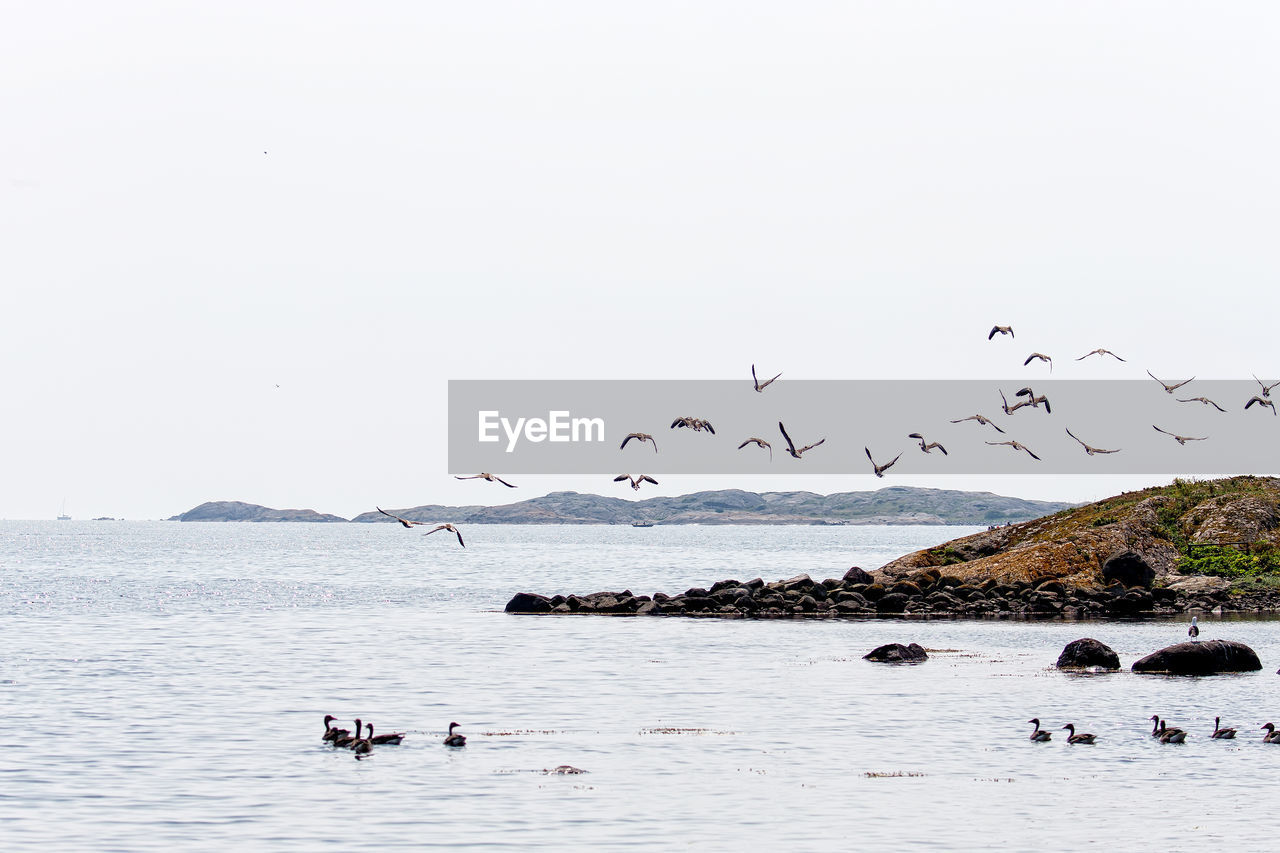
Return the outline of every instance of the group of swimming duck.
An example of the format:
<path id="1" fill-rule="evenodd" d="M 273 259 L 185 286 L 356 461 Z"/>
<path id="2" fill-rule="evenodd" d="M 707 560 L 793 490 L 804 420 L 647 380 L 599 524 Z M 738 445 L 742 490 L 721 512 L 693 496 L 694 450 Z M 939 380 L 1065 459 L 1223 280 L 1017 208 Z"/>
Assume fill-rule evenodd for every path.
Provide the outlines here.
<path id="1" fill-rule="evenodd" d="M 1188 732 L 1180 728 L 1168 726 L 1166 722 L 1157 715 L 1152 715 L 1153 727 L 1151 736 L 1164 744 L 1180 744 L 1186 741 Z M 1074 725 L 1069 723 L 1061 728 L 1070 732 L 1066 741 L 1070 744 L 1079 744 L 1094 745 L 1097 739 L 1093 733 L 1076 733 Z M 1215 727 L 1210 735 L 1210 739 L 1236 739 L 1237 728 L 1221 727 L 1221 717 L 1215 717 Z M 1052 732 L 1040 729 L 1040 721 L 1037 717 L 1027 721 L 1035 726 L 1029 738 L 1032 742 L 1046 742 L 1051 740 Z M 1280 732 L 1273 723 L 1269 722 L 1260 727 L 1267 732 L 1262 738 L 1263 743 L 1280 744 Z"/>
<path id="2" fill-rule="evenodd" d="M 357 756 L 370 753 L 374 745 L 399 745 L 405 737 L 404 732 L 375 736 L 373 723 L 365 723 L 359 718 L 354 719 L 355 727 L 355 735 L 349 730 L 332 726 L 337 719 L 332 715 L 325 715 L 324 720 L 325 729 L 323 740 L 335 746 L 351 749 Z M 466 743 L 466 737 L 453 731 L 460 725 L 451 721 L 447 737 L 443 741 L 444 745 L 451 747 L 463 747 Z M 360 736 L 367 727 L 368 735 L 364 737 Z"/>

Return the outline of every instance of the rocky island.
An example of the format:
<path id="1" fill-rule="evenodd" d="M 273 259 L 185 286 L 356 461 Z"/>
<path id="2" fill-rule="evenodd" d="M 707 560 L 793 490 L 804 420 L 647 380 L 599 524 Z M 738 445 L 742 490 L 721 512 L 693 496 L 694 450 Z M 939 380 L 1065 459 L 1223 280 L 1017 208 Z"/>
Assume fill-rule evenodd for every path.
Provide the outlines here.
<path id="1" fill-rule="evenodd" d="M 308 509 L 291 509 L 279 510 L 257 505 L 235 501 L 215 501 L 202 504 L 186 512 L 167 519 L 173 521 L 259 522 L 346 522 L 347 519 L 334 515 L 324 514 Z"/>
<path id="2" fill-rule="evenodd" d="M 1022 523 L 1000 526 L 901 557 L 873 573 L 854 567 L 842 577 L 817 581 L 805 575 L 777 581 L 727 579 L 674 594 L 633 595 L 630 591 L 546 596 L 521 592 L 507 604 L 507 612 L 681 615 L 760 618 L 889 615 L 1012 616 L 1083 618 L 1188 612 L 1267 611 L 1280 608 L 1280 480 L 1255 476 L 1208 481 L 1175 481 L 1172 485 L 1131 492 Z"/>

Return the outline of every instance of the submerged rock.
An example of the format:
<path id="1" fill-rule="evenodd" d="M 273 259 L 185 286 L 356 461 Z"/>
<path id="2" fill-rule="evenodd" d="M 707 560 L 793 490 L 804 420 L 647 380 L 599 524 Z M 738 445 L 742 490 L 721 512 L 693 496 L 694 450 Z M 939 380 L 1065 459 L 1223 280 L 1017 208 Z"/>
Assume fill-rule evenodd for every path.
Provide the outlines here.
<path id="1" fill-rule="evenodd" d="M 1117 653 L 1108 646 L 1093 638 L 1082 638 L 1067 644 L 1056 663 L 1058 669 L 1087 669 L 1096 668 L 1108 670 L 1119 670 L 1120 664 Z"/>
<path id="2" fill-rule="evenodd" d="M 916 643 L 905 645 L 898 643 L 894 643 L 881 646 L 864 655 L 864 659 L 876 662 L 920 662 L 928 659 L 925 649 Z"/>
<path id="3" fill-rule="evenodd" d="M 1220 673 L 1256 671 L 1261 669 L 1261 663 L 1256 653 L 1248 646 L 1240 642 L 1223 640 L 1211 640 L 1203 642 L 1185 642 L 1166 647 L 1133 663 L 1132 672 L 1144 672 L 1195 675 L 1204 675 Z"/>

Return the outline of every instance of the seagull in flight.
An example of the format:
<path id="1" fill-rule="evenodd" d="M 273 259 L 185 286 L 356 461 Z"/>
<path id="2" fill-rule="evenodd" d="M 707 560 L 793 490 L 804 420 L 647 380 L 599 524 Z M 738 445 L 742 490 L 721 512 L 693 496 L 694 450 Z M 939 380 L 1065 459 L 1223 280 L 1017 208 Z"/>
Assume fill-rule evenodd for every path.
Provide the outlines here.
<path id="1" fill-rule="evenodd" d="M 931 442 L 927 443 L 923 435 L 919 433 L 911 433 L 907 437 L 919 440 L 921 450 L 926 453 L 930 453 L 932 449 L 936 448 L 940 450 L 944 455 L 948 455 L 945 447 L 938 442 Z"/>
<path id="2" fill-rule="evenodd" d="M 1053 361 L 1051 357 L 1042 353 L 1034 352 L 1024 360 L 1024 366 L 1026 366 L 1033 360 L 1039 360 L 1048 363 L 1052 373 L 1053 365 Z"/>
<path id="3" fill-rule="evenodd" d="M 825 437 L 817 442 L 813 444 L 797 449 L 795 445 L 787 433 L 781 421 L 779 421 L 779 428 L 787 444 L 788 453 L 796 459 L 800 459 L 803 453 L 817 447 L 825 442 Z"/>
<path id="4" fill-rule="evenodd" d="M 1220 412 L 1224 412 L 1227 411 L 1215 402 L 1203 396 L 1184 399 L 1179 398 L 1178 401 L 1183 403 L 1196 402 L 1212 406 Z"/>
<path id="5" fill-rule="evenodd" d="M 1101 454 L 1107 454 L 1119 452 L 1119 449 L 1113 450 L 1106 450 L 1093 447 L 1085 443 L 1072 433 L 1069 428 L 1065 430 L 1069 436 L 1079 443 L 1084 448 L 1088 455 Z"/>
<path id="6" fill-rule="evenodd" d="M 1004 430 L 1002 429 L 991 420 L 980 414 L 976 414 L 968 417 L 949 421 L 952 423 L 959 423 L 971 420 L 977 421 L 981 425 L 988 425 L 993 427 L 998 432 L 1003 434 Z"/>
<path id="7" fill-rule="evenodd" d="M 1106 348 L 1098 348 L 1076 359 L 1078 361 L 1083 360 L 1094 355 L 1104 356 L 1108 355 L 1122 362 L 1127 361 Z"/>
<path id="8" fill-rule="evenodd" d="M 1177 440 L 1179 444 L 1185 446 L 1187 441 L 1198 441 L 1207 440 L 1208 437 L 1194 437 L 1182 436 L 1162 429 L 1157 426 L 1153 425 L 1153 429 L 1157 431 L 1170 436 Z"/>
<path id="9" fill-rule="evenodd" d="M 634 476 L 626 474 L 620 474 L 614 478 L 614 482 L 629 481 L 633 490 L 639 491 L 641 483 L 647 482 L 658 486 L 658 481 L 646 474 L 642 474 L 638 476 Z"/>
<path id="10" fill-rule="evenodd" d="M 1009 326 L 1003 326 L 995 325 L 989 333 L 988 338 L 989 341 L 998 333 L 1002 335 L 1008 335 L 1015 338 L 1013 327 Z"/>
<path id="11" fill-rule="evenodd" d="M 1194 380 L 1194 376 L 1187 380 L 1173 384 L 1166 383 L 1156 377 L 1148 369 L 1147 373 L 1161 385 L 1167 393 L 1171 394 L 1178 388 Z"/>
<path id="12" fill-rule="evenodd" d="M 375 507 L 379 512 L 394 519 L 406 528 L 411 528 L 412 526 L 419 525 L 424 526 L 430 522 L 424 522 L 407 519 L 381 509 L 380 507 Z"/>
<path id="13" fill-rule="evenodd" d="M 639 442 L 648 442 L 652 443 L 655 453 L 658 452 L 656 441 L 652 435 L 645 433 L 634 432 L 627 435 L 623 440 L 619 449 L 625 449 L 625 447 L 630 440 L 635 439 Z"/>
<path id="14" fill-rule="evenodd" d="M 882 465 L 876 463 L 868 448 L 864 447 L 865 452 L 872 465 L 876 477 L 883 478 L 884 472 L 895 464 L 901 456 L 901 452 L 892 460 Z"/>
<path id="15" fill-rule="evenodd" d="M 465 548 L 465 544 L 461 535 L 457 528 L 452 523 L 443 523 L 422 535 L 430 535 L 435 532 L 442 530 L 446 530 L 455 534 L 460 545 Z"/>
<path id="16" fill-rule="evenodd" d="M 741 450 L 749 444 L 756 444 L 758 447 L 769 450 L 770 459 L 772 459 L 772 449 L 770 443 L 760 438 L 753 437 L 747 439 L 739 445 L 737 449 Z"/>
<path id="17" fill-rule="evenodd" d="M 1025 451 L 1032 458 L 1038 461 L 1042 460 L 1028 448 L 1015 440 L 1009 441 L 993 442 L 988 441 L 986 444 L 991 445 L 1005 445 L 1009 446 L 1015 450 Z"/>
<path id="18" fill-rule="evenodd" d="M 467 476 L 461 476 L 455 475 L 455 478 L 461 480 L 478 479 L 482 479 L 489 482 L 496 482 L 511 488 L 515 488 L 516 486 L 488 472 L 475 475 Z"/>
<path id="19" fill-rule="evenodd" d="M 1258 403 L 1260 406 L 1271 407 L 1274 416 L 1276 413 L 1276 406 L 1274 401 L 1260 396 L 1255 395 L 1245 404 L 1245 410 L 1249 409 L 1253 405 Z"/>
<path id="20" fill-rule="evenodd" d="M 670 429 L 681 428 L 692 428 L 695 432 L 705 429 L 709 432 L 714 435 L 715 431 L 710 422 L 705 420 L 686 416 L 675 419 L 671 425 Z"/>
<path id="21" fill-rule="evenodd" d="M 753 378 L 754 388 L 755 392 L 761 392 L 768 386 L 778 379 L 782 375 L 780 373 L 769 379 L 763 382 L 760 382 L 756 375 L 755 365 L 753 364 L 751 369 Z"/>

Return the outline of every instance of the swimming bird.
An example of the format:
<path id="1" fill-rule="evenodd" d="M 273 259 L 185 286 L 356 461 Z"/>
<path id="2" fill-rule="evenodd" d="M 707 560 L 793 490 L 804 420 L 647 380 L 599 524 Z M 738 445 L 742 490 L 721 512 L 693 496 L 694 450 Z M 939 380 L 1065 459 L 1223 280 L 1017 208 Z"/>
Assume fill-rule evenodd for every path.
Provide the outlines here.
<path id="1" fill-rule="evenodd" d="M 619 448 L 623 450 L 630 440 L 635 439 L 639 442 L 650 442 L 653 446 L 655 453 L 658 452 L 656 441 L 651 434 L 634 432 L 628 434 L 623 440 Z"/>
<path id="2" fill-rule="evenodd" d="M 1097 454 L 1107 454 L 1119 452 L 1119 449 L 1111 450 L 1100 449 L 1091 446 L 1082 441 L 1067 428 L 1066 433 L 1080 444 L 1090 456 Z"/>
<path id="3" fill-rule="evenodd" d="M 1203 396 L 1184 399 L 1179 398 L 1178 402 L 1188 403 L 1191 402 L 1198 402 L 1215 407 L 1219 412 L 1223 412 L 1227 411 L 1215 402 Z"/>
<path id="4" fill-rule="evenodd" d="M 476 475 L 462 476 L 455 475 L 455 478 L 460 480 L 477 479 L 482 479 L 489 482 L 496 482 L 508 487 L 515 488 L 516 486 L 490 473 L 481 473 Z"/>
<path id="5" fill-rule="evenodd" d="M 1208 437 L 1191 437 L 1178 435 L 1162 429 L 1157 426 L 1153 425 L 1153 429 L 1164 434 L 1171 436 L 1177 440 L 1179 444 L 1185 446 L 1187 441 L 1194 441 L 1207 440 Z"/>
<path id="6" fill-rule="evenodd" d="M 1005 445 L 1009 446 L 1015 450 L 1025 451 L 1032 458 L 1040 462 L 1040 458 L 1024 445 L 1014 439 L 1009 441 L 992 442 L 988 441 L 986 444 L 994 446 L 1001 445 Z"/>
<path id="7" fill-rule="evenodd" d="M 1186 731 L 1176 727 L 1167 727 L 1165 720 L 1160 720 L 1158 738 L 1161 743 L 1167 744 L 1171 743 L 1176 744 L 1184 743 L 1187 736 Z"/>
<path id="8" fill-rule="evenodd" d="M 949 421 L 952 423 L 960 423 L 966 421 L 973 420 L 977 421 L 980 425 L 987 425 L 991 426 L 999 432 L 1003 434 L 1004 430 L 1002 429 L 991 420 L 980 414 L 976 414 L 968 417 Z"/>
<path id="9" fill-rule="evenodd" d="M 1192 616 L 1191 624 L 1188 630 L 1188 635 L 1193 642 L 1197 641 L 1200 632 L 1197 624 L 1198 618 L 1197 616 Z"/>
<path id="10" fill-rule="evenodd" d="M 1162 385 L 1166 393 L 1172 394 L 1176 389 L 1185 385 L 1194 380 L 1194 376 L 1187 380 L 1172 384 L 1167 383 L 1157 378 L 1148 370 L 1147 372 L 1150 377 Z"/>
<path id="11" fill-rule="evenodd" d="M 375 507 L 379 512 L 394 519 L 406 528 L 410 528 L 415 525 L 425 525 L 430 522 L 415 521 L 398 516 L 384 510 L 379 507 Z"/>
<path id="12" fill-rule="evenodd" d="M 1161 722 L 1158 715 L 1154 715 L 1150 718 L 1153 723 L 1153 729 L 1151 733 L 1151 737 L 1159 737 Z"/>
<path id="13" fill-rule="evenodd" d="M 1016 338 L 1013 328 L 1010 326 L 1002 326 L 996 325 L 990 330 L 988 337 L 989 342 L 997 333 L 1004 335 L 1008 335 L 1012 338 Z"/>
<path id="14" fill-rule="evenodd" d="M 397 745 L 401 744 L 405 736 L 404 732 L 380 735 L 374 736 L 374 728 L 372 723 L 366 724 L 368 731 L 368 739 L 372 745 Z"/>
<path id="15" fill-rule="evenodd" d="M 1263 397 L 1270 397 L 1271 390 L 1280 385 L 1280 381 L 1278 381 L 1269 385 L 1265 383 L 1253 374 L 1253 377 L 1261 387 L 1261 393 Z"/>
<path id="16" fill-rule="evenodd" d="M 876 463 L 871 454 L 868 448 L 864 447 L 864 450 L 873 467 L 875 475 L 879 478 L 883 478 L 885 471 L 896 463 L 902 454 L 900 453 L 892 460 L 882 465 Z"/>
<path id="17" fill-rule="evenodd" d="M 332 742 L 335 747 L 350 747 L 352 743 L 360 739 L 360 734 L 363 730 L 362 721 L 358 718 L 354 720 L 356 734 L 353 736 L 349 734 L 345 736 L 335 738 Z"/>
<path id="18" fill-rule="evenodd" d="M 907 437 L 918 439 L 920 443 L 921 450 L 926 453 L 930 453 L 933 448 L 939 449 L 944 455 L 948 455 L 945 447 L 938 442 L 929 442 L 928 444 L 922 434 L 918 433 L 911 433 Z"/>
<path id="19" fill-rule="evenodd" d="M 699 418 L 685 416 L 675 419 L 671 425 L 670 429 L 681 428 L 690 428 L 696 432 L 705 429 L 710 433 L 714 435 L 715 431 L 710 422 Z"/>
<path id="20" fill-rule="evenodd" d="M 1040 729 L 1040 720 L 1037 718 L 1033 718 L 1027 722 L 1034 724 L 1034 729 L 1029 739 L 1034 742 L 1047 742 L 1051 740 L 1051 732 Z"/>
<path id="21" fill-rule="evenodd" d="M 740 450 L 753 443 L 760 447 L 769 451 L 770 459 L 772 459 L 772 451 L 770 443 L 760 438 L 754 437 L 747 439 L 738 446 L 739 451 Z"/>
<path id="22" fill-rule="evenodd" d="M 640 483 L 647 482 L 658 486 L 658 481 L 646 474 L 642 474 L 638 476 L 639 477 L 626 474 L 620 474 L 614 478 L 614 482 L 620 482 L 625 480 L 629 480 L 632 488 L 637 491 L 640 489 Z"/>
<path id="23" fill-rule="evenodd" d="M 1276 731 L 1273 723 L 1268 722 L 1260 728 L 1268 730 L 1268 734 L 1264 735 L 1263 740 L 1266 743 L 1272 743 L 1270 744 L 1280 743 L 1280 732 Z"/>
<path id="24" fill-rule="evenodd" d="M 1104 348 L 1098 348 L 1076 359 L 1077 361 L 1082 360 L 1096 354 L 1097 355 L 1102 356 L 1109 355 L 1122 362 L 1127 361 L 1110 351 Z"/>
<path id="25" fill-rule="evenodd" d="M 817 442 L 813 444 L 797 449 L 785 429 L 783 423 L 779 421 L 779 428 L 787 444 L 788 453 L 796 459 L 800 459 L 802 454 L 821 445 L 825 442 L 825 437 Z"/>
<path id="26" fill-rule="evenodd" d="M 454 729 L 460 725 L 454 721 L 449 724 L 449 732 L 447 736 L 444 740 L 444 745 L 451 747 L 463 747 L 466 743 L 466 737 L 460 734 L 455 734 Z"/>
<path id="27" fill-rule="evenodd" d="M 782 375 L 780 373 L 762 383 L 757 378 L 754 363 L 751 368 L 753 377 L 754 389 L 757 392 L 761 392 L 769 385 L 778 379 Z"/>
<path id="28" fill-rule="evenodd" d="M 460 545 L 465 548 L 465 544 L 459 530 L 452 523 L 443 523 L 422 535 L 430 535 L 435 532 L 442 530 L 453 532 L 457 538 Z"/>
<path id="29" fill-rule="evenodd" d="M 1213 739 L 1234 739 L 1238 731 L 1234 728 L 1222 728 L 1220 725 L 1220 718 L 1215 716 L 1215 727 L 1213 732 L 1210 737 Z"/>
<path id="30" fill-rule="evenodd" d="M 1277 415 L 1275 401 L 1255 395 L 1247 402 L 1244 408 L 1248 409 L 1255 404 L 1259 404 L 1261 406 L 1269 407 L 1273 410 L 1273 415 Z"/>
<path id="31" fill-rule="evenodd" d="M 325 715 L 324 719 L 325 729 L 323 740 L 327 742 L 332 742 L 340 738 L 346 738 L 350 737 L 350 730 L 338 728 L 331 725 L 337 718 L 332 715 Z"/>
<path id="32" fill-rule="evenodd" d="M 358 755 L 371 753 L 373 744 L 372 739 L 373 728 L 372 724 L 367 724 L 369 731 L 369 737 L 357 737 L 347 746 Z"/>
<path id="33" fill-rule="evenodd" d="M 1062 727 L 1070 732 L 1067 741 L 1070 744 L 1079 744 L 1094 745 L 1097 737 L 1091 733 L 1086 733 L 1076 734 L 1074 725 L 1069 723 Z"/>
<path id="34" fill-rule="evenodd" d="M 1034 352 L 1024 360 L 1024 366 L 1026 366 L 1033 360 L 1039 360 L 1048 363 L 1052 373 L 1053 365 L 1053 361 L 1051 357 L 1042 353 Z"/>

